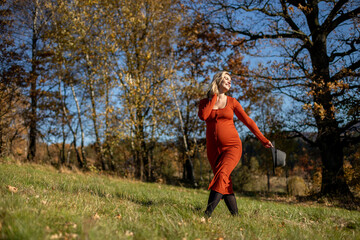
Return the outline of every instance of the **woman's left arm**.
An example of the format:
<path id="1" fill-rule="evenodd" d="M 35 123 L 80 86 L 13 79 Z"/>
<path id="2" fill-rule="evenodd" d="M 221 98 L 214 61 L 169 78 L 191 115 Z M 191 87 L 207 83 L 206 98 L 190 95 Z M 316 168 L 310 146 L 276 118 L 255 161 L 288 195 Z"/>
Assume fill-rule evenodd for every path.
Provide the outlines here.
<path id="1" fill-rule="evenodd" d="M 235 114 L 238 118 L 240 120 L 247 126 L 250 130 L 261 142 L 264 146 L 268 148 L 273 146 L 272 145 L 271 142 L 261 133 L 258 127 L 254 121 L 249 117 L 243 109 L 239 102 L 235 99 L 234 100 L 234 110 Z"/>
<path id="2" fill-rule="evenodd" d="M 198 115 L 201 120 L 206 121 L 209 116 L 210 116 L 212 109 L 213 108 L 215 104 L 217 99 L 217 95 L 215 94 L 214 94 L 211 100 L 207 99 L 202 99 L 200 102 L 199 106 Z"/>

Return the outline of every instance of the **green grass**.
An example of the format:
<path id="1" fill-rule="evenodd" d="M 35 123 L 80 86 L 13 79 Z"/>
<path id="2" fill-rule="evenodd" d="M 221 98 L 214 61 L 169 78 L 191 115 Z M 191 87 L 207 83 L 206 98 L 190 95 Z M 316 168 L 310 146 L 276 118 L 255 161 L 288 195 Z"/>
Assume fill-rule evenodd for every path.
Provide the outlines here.
<path id="1" fill-rule="evenodd" d="M 277 203 L 273 201 L 262 201 L 254 198 L 242 197 L 237 198 L 240 217 L 231 217 L 224 203 L 220 202 L 209 222 L 202 222 L 204 208 L 207 201 L 208 192 L 204 190 L 196 190 L 153 183 L 145 183 L 91 174 L 62 173 L 48 166 L 31 165 L 27 164 L 19 165 L 12 163 L 0 163 L 0 239 L 172 239 L 331 239 L 360 239 L 360 212 L 318 205 Z M 8 185 L 18 188 L 16 193 L 9 191 Z"/>

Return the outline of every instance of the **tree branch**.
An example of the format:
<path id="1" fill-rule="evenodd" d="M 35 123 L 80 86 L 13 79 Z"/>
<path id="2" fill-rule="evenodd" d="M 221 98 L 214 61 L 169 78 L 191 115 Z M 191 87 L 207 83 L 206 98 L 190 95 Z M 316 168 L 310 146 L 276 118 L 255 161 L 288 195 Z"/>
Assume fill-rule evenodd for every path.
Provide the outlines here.
<path id="1" fill-rule="evenodd" d="M 350 19 L 354 17 L 360 13 L 360 7 L 357 8 L 351 11 L 341 15 L 333 21 L 326 26 L 326 30 L 325 28 L 324 31 L 327 35 L 331 32 L 339 25 L 345 21 Z"/>
<path id="2" fill-rule="evenodd" d="M 277 13 L 273 13 L 266 10 L 265 7 L 256 7 L 250 8 L 251 2 L 249 6 L 245 6 L 242 4 L 237 5 L 233 4 L 224 4 L 224 2 L 220 0 L 221 1 L 211 2 L 211 4 L 215 6 L 219 6 L 220 8 L 213 11 L 212 13 L 216 12 L 223 9 L 242 10 L 246 11 L 247 12 L 259 12 L 263 13 L 268 16 L 273 17 L 280 16 L 280 14 L 276 12 Z"/>
<path id="3" fill-rule="evenodd" d="M 303 36 L 301 33 L 294 32 L 290 33 L 267 34 L 263 34 L 262 32 L 255 34 L 250 33 L 250 31 L 245 31 L 237 30 L 232 27 L 225 27 L 224 25 L 217 23 L 210 24 L 224 31 L 228 31 L 234 33 L 240 34 L 249 37 L 249 39 L 244 39 L 244 42 L 255 41 L 261 39 L 279 39 L 284 38 L 299 39 L 304 41 L 308 41 L 308 37 L 304 34 Z"/>
<path id="4" fill-rule="evenodd" d="M 291 131 L 297 134 L 290 137 L 288 138 L 295 138 L 299 137 L 301 138 L 308 143 L 313 147 L 317 147 L 319 145 L 315 144 L 317 143 L 311 140 L 302 133 L 296 130 Z"/>
<path id="5" fill-rule="evenodd" d="M 280 0 L 282 6 L 283 16 L 285 20 L 294 31 L 302 33 L 304 35 L 305 35 L 291 18 L 289 14 L 288 15 L 288 10 L 286 5 L 286 1 L 284 0 Z"/>
<path id="6" fill-rule="evenodd" d="M 333 20 L 337 14 L 340 9 L 341 9 L 344 4 L 348 2 L 348 0 L 340 0 L 340 1 L 336 3 L 334 7 L 329 14 L 327 18 L 324 22 L 323 24 L 323 28 L 326 29 L 328 28 L 330 24 Z"/>
<path id="7" fill-rule="evenodd" d="M 241 74 L 241 76 L 246 77 L 253 77 L 265 79 L 270 80 L 282 81 L 295 80 L 308 79 L 308 77 L 307 76 L 291 77 L 277 78 L 269 76 L 266 76 L 254 74 Z M 236 73 L 235 75 L 237 75 Z"/>
<path id="8" fill-rule="evenodd" d="M 354 39 L 347 45 L 350 45 L 351 48 L 348 51 L 339 53 L 335 52 L 332 52 L 330 57 L 329 58 L 329 62 L 333 62 L 336 57 L 342 57 L 352 54 L 352 53 L 357 51 L 356 46 L 355 48 L 355 43 L 358 44 L 360 44 L 360 39 Z"/>
<path id="9" fill-rule="evenodd" d="M 331 77 L 330 81 L 335 81 L 345 77 L 352 76 L 358 75 L 354 72 L 352 72 L 360 67 L 360 59 L 349 66 L 342 69 Z"/>

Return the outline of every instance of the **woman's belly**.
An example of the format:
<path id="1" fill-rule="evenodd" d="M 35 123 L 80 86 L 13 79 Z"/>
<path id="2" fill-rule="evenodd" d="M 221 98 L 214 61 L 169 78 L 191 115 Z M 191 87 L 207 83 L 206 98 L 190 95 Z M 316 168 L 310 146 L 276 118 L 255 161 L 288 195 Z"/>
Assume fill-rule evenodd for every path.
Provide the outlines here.
<path id="1" fill-rule="evenodd" d="M 207 140 L 211 145 L 215 144 L 216 146 L 221 148 L 231 146 L 238 146 L 241 144 L 239 136 L 237 131 L 234 125 L 233 121 L 228 121 L 224 122 L 212 122 L 214 123 L 208 125 L 206 134 L 207 136 Z"/>

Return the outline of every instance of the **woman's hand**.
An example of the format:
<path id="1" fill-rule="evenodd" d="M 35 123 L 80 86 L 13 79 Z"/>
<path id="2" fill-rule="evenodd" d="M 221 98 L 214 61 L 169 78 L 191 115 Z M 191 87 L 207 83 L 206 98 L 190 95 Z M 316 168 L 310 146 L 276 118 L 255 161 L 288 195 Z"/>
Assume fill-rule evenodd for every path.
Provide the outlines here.
<path id="1" fill-rule="evenodd" d="M 264 145 L 266 148 L 274 147 L 270 141 Z"/>

